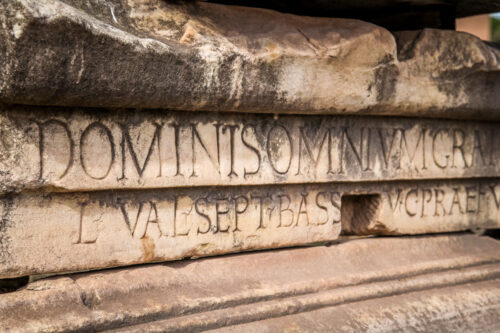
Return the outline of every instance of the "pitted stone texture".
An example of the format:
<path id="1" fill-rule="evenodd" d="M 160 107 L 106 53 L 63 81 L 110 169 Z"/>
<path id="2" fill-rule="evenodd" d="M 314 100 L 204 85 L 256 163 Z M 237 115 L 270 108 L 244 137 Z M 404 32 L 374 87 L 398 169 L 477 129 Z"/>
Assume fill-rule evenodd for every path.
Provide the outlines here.
<path id="1" fill-rule="evenodd" d="M 27 104 L 184 109 L 189 110 L 350 114 L 361 113 L 444 117 L 499 119 L 500 90 L 498 50 L 469 35 L 462 33 L 425 30 L 415 38 L 413 33 L 403 33 L 399 40 L 412 39 L 398 46 L 405 48 L 402 59 L 393 35 L 383 28 L 357 20 L 303 17 L 284 14 L 268 10 L 219 5 L 200 2 L 178 3 L 159 0 L 110 0 L 101 2 L 44 0 L 2 1 L 0 19 L 4 27 L 2 31 L 0 99 L 5 102 Z M 462 53 L 471 56 L 463 60 Z"/>
<path id="2" fill-rule="evenodd" d="M 464 234 L 457 235 L 370 239 L 355 240 L 333 245 L 252 253 L 163 264 L 158 264 L 49 278 L 31 283 L 22 290 L 0 295 L 0 329 L 18 331 L 100 331 L 113 329 L 131 331 L 197 331 L 227 327 L 227 331 L 279 331 L 294 328 L 308 331 L 378 329 L 383 331 L 403 329 L 448 331 L 461 328 L 468 331 L 487 331 L 498 326 L 500 301 L 499 284 L 499 243 L 493 239 Z"/>
<path id="3" fill-rule="evenodd" d="M 338 238 L 340 232 L 357 235 L 396 235 L 450 232 L 481 228 L 500 228 L 500 179 L 464 180 L 370 183 L 360 184 L 280 185 L 125 191 L 101 191 L 82 193 L 24 193 L 0 197 L 0 214 L 2 221 L 0 228 L 0 277 L 6 278 L 27 275 L 86 270 L 238 252 L 249 250 L 284 247 L 332 241 Z"/>

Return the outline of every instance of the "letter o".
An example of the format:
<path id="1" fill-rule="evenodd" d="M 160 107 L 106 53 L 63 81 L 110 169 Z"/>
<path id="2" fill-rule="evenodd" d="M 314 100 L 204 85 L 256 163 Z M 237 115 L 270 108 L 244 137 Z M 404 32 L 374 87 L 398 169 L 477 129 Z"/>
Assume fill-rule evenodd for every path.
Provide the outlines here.
<path id="1" fill-rule="evenodd" d="M 266 148 L 269 161 L 269 162 L 271 166 L 274 170 L 276 172 L 279 174 L 286 174 L 289 170 L 291 165 L 292 159 L 293 149 L 291 137 L 289 133 L 285 127 L 281 125 L 274 125 L 269 131 L 267 135 L 267 143 Z M 271 143 L 270 144 L 271 133 L 274 131 L 281 128 L 285 133 L 290 147 L 290 157 L 286 169 L 282 171 L 277 169 L 277 165 L 273 162 L 272 158 Z"/>
<path id="2" fill-rule="evenodd" d="M 104 125 L 98 122 L 92 122 L 82 133 L 80 139 L 80 157 L 81 165 L 85 173 L 90 177 L 98 180 L 103 179 L 107 177 L 111 169 L 115 159 L 115 149 L 112 134 L 110 130 Z M 106 171 L 103 175 L 94 175 L 89 172 L 89 167 L 88 162 L 86 162 L 87 157 L 84 153 L 86 142 L 89 138 L 92 132 L 101 132 L 100 138 L 106 138 L 109 143 L 110 154 L 111 156 L 108 167 Z M 99 161 L 101 161 L 101 157 L 99 155 Z"/>

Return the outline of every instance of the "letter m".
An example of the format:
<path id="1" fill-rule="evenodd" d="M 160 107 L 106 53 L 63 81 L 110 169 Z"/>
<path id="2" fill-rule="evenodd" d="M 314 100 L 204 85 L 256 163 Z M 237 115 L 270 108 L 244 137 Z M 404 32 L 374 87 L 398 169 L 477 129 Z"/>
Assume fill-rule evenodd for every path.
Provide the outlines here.
<path id="1" fill-rule="evenodd" d="M 133 145 L 130 135 L 126 126 L 122 124 L 122 140 L 121 144 L 122 152 L 122 175 L 121 179 L 127 178 L 125 176 L 125 170 L 127 150 L 131 158 L 134 166 L 139 176 L 141 178 L 150 160 L 154 150 L 155 145 L 157 146 L 158 154 L 158 160 L 159 166 L 158 177 L 162 176 L 161 175 L 161 166 L 160 143 L 160 135 L 162 126 L 158 124 L 154 124 L 155 126 L 155 130 L 147 154 L 143 163 L 140 163 Z"/>
<path id="2" fill-rule="evenodd" d="M 331 169 L 331 159 L 330 155 L 331 143 L 331 128 L 326 128 L 324 133 L 322 137 L 321 137 L 320 133 L 316 134 L 312 144 L 305 132 L 305 127 L 300 127 L 299 143 L 299 147 L 298 166 L 296 175 L 299 175 L 301 171 L 301 166 L 302 154 L 304 150 L 316 167 L 317 168 L 323 147 L 327 141 L 328 170 L 329 172 Z M 318 150 L 316 156 L 314 154 L 314 148 L 318 147 Z M 319 138 L 321 140 L 315 140 Z"/>

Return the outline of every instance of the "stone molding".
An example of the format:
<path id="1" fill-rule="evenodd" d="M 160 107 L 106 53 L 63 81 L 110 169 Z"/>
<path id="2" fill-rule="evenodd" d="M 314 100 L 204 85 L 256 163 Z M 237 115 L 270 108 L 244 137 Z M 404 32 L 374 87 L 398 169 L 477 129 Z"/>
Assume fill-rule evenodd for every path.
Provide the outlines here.
<path id="1" fill-rule="evenodd" d="M 423 327 L 449 330 L 459 327 L 479 331 L 494 327 L 497 320 L 500 301 L 498 289 L 500 273 L 498 242 L 492 239 L 470 235 L 441 235 L 435 236 L 368 239 L 355 240 L 328 247 L 322 246 L 251 253 L 220 257 L 61 276 L 32 282 L 22 290 L 0 296 L 0 329 L 31 331 L 40 330 L 49 332 L 87 330 L 164 331 L 221 329 L 227 326 L 226 331 L 268 331 L 279 325 L 313 329 L 321 326 L 339 329 L 344 326 L 385 330 Z M 312 324 L 306 318 L 319 319 Z M 326 316 L 327 312 L 344 315 Z"/>

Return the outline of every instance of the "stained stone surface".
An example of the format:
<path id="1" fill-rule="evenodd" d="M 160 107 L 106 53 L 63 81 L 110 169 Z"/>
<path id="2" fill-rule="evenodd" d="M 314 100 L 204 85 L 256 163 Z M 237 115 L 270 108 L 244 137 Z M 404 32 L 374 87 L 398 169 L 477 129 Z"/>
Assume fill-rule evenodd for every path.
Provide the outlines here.
<path id="1" fill-rule="evenodd" d="M 500 183 L 498 179 L 486 180 L 463 180 L 387 183 L 262 186 L 196 188 L 131 191 L 105 191 L 82 193 L 26 193 L 2 196 L 0 210 L 2 218 L 1 239 L 0 276 L 4 278 L 27 275 L 93 269 L 236 252 L 253 249 L 272 248 L 336 240 L 340 232 L 359 235 L 368 234 L 397 235 L 460 231 L 478 228 L 500 228 Z"/>
<path id="2" fill-rule="evenodd" d="M 420 234 L 466 230 L 478 228 L 498 228 L 500 224 L 500 182 L 498 178 L 487 180 L 461 180 L 394 183 L 361 184 L 343 188 L 341 207 L 342 230 L 344 234 L 367 235 L 391 235 Z"/>
<path id="3" fill-rule="evenodd" d="M 448 232 L 500 227 L 499 130 L 496 122 L 478 121 L 319 115 L 273 115 L 154 110 L 144 111 L 18 106 L 4 106 L 0 113 L 0 174 L 2 194 L 0 198 L 0 278 L 95 269 L 222 254 L 259 249 L 284 247 L 336 240 L 341 235 L 398 235 Z"/>
<path id="4" fill-rule="evenodd" d="M 159 0 L 109 0 L 103 1 L 16 0 L 0 2 L 1 43 L 0 52 L 0 100 L 8 103 L 75 106 L 161 108 L 192 110 L 294 113 L 378 114 L 500 120 L 500 101 L 499 50 L 468 34 L 451 31 L 427 30 L 400 33 L 395 37 L 388 31 L 372 24 L 350 19 L 316 18 L 283 14 L 269 10 L 220 5 L 202 2 L 174 2 Z"/>
<path id="5" fill-rule="evenodd" d="M 315 331 L 452 331 L 483 332 L 493 331 L 499 326 L 500 310 L 500 243 L 490 238 L 471 235 L 449 235 L 354 240 L 327 247 L 321 246 L 269 251 L 162 264 L 158 264 L 55 277 L 32 282 L 22 290 L 0 295 L 0 329 L 25 332 L 98 331 L 112 330 L 134 332 L 168 332 L 214 330 L 237 332 Z"/>
<path id="6" fill-rule="evenodd" d="M 45 191 L 90 191 L 110 189 L 149 189 L 171 187 L 292 183 L 322 183 L 334 181 L 368 181 L 495 177 L 500 176 L 500 131 L 497 123 L 473 121 L 433 120 L 406 118 L 354 117 L 330 116 L 297 116 L 283 115 L 279 117 L 259 114 L 227 114 L 150 111 L 133 112 L 128 110 L 116 111 L 98 109 L 44 108 L 5 106 L 0 115 L 0 190 L 4 192 L 41 189 Z"/>

